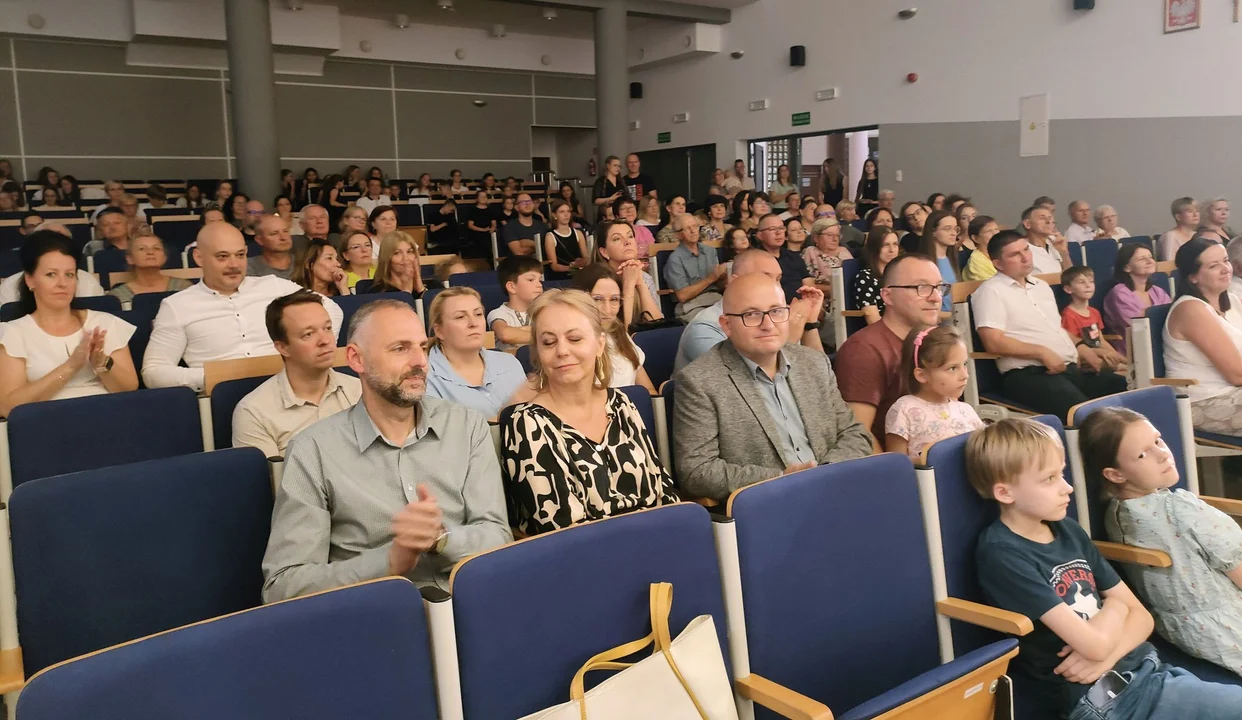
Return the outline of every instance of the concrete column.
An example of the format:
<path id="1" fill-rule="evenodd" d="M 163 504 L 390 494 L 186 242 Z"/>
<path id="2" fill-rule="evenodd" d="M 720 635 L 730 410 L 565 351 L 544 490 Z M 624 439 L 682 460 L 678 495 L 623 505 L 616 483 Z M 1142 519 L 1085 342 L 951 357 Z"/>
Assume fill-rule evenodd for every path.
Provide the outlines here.
<path id="1" fill-rule="evenodd" d="M 605 4 L 595 12 L 595 31 L 594 35 L 598 148 L 602 174 L 603 159 L 610 155 L 615 155 L 623 159 L 628 151 L 628 109 L 627 22 L 625 0 L 606 0 Z"/>
<path id="2" fill-rule="evenodd" d="M 226 26 L 230 88 L 229 106 L 233 133 L 233 150 L 237 157 L 238 179 L 242 191 L 267 205 L 280 191 L 278 142 L 270 13 L 268 0 L 225 0 Z"/>

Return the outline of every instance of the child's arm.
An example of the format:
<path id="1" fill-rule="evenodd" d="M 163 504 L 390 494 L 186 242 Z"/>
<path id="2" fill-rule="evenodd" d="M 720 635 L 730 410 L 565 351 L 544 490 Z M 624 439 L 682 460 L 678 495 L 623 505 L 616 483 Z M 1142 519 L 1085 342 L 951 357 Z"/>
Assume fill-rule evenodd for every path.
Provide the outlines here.
<path id="1" fill-rule="evenodd" d="M 905 456 L 908 452 L 908 443 L 907 439 L 901 436 L 890 433 L 886 433 L 884 448 L 886 452 L 897 453 Z"/>
<path id="2" fill-rule="evenodd" d="M 1189 493 L 1176 491 L 1169 506 L 1171 516 L 1182 541 L 1193 543 L 1198 554 L 1212 570 L 1224 574 L 1238 587 L 1242 590 L 1242 529 L 1233 518 Z"/>
<path id="3" fill-rule="evenodd" d="M 529 345 L 531 342 L 531 331 L 529 326 L 521 326 L 515 327 L 510 325 L 504 321 L 499 319 L 492 322 L 491 327 L 495 337 L 500 342 L 509 345 L 519 346 L 524 345 Z"/>
<path id="4" fill-rule="evenodd" d="M 1123 581 L 1102 593 L 1105 598 L 1104 609 L 1091 620 L 1092 624 L 1112 607 L 1125 607 L 1124 619 L 1118 632 L 1115 648 L 1101 660 L 1093 661 L 1069 645 L 1059 654 L 1066 659 L 1053 671 L 1071 682 L 1086 684 L 1093 683 L 1102 675 L 1113 668 L 1122 658 L 1148 639 L 1154 628 L 1153 618 Z"/>
<path id="5" fill-rule="evenodd" d="M 1074 651 L 1088 661 L 1100 662 L 1108 658 L 1117 647 L 1121 639 L 1123 627 L 1130 608 L 1120 600 L 1106 600 L 1103 607 L 1090 621 L 1084 620 L 1070 606 L 1063 603 L 1050 609 L 1039 619 Z"/>

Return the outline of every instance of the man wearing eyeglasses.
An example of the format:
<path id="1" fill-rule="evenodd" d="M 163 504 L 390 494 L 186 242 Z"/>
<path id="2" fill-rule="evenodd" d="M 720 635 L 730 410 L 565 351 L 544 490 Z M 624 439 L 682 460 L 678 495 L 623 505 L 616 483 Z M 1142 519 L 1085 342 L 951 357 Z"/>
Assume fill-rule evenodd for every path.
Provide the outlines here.
<path id="1" fill-rule="evenodd" d="M 733 278 L 725 292 L 720 325 L 728 338 L 677 373 L 674 416 L 675 461 L 681 487 L 692 495 L 723 501 L 733 490 L 764 480 L 824 464 L 865 456 L 873 449 L 870 437 L 840 395 L 828 358 L 821 352 L 787 342 L 790 324 L 795 319 L 779 282 L 763 274 L 753 273 Z"/>
<path id="2" fill-rule="evenodd" d="M 914 327 L 939 325 L 942 299 L 949 291 L 934 260 L 923 254 L 901 254 L 887 264 L 881 280 L 881 296 L 884 302 L 884 310 L 880 320 L 852 334 L 839 349 L 836 358 L 836 367 L 840 374 L 840 392 L 858 420 L 880 441 L 884 438 L 886 417 L 892 404 L 904 394 L 902 371 L 902 345 Z"/>
<path id="3" fill-rule="evenodd" d="M 1079 363 L 1099 363 L 1081 341 L 1077 343 L 1062 327 L 1056 301 L 1050 286 L 1034 274 L 1037 270 L 1027 238 L 1017 231 L 1007 230 L 996 234 L 988 243 L 988 253 L 998 272 L 975 291 L 972 302 L 974 322 L 985 350 L 1003 357 L 995 361 L 1001 373 L 1004 396 L 1040 413 L 1050 413 L 1062 418 L 1067 416 L 1072 407 L 1084 401 L 1127 390 L 1126 378 L 1111 371 L 1084 371 Z"/>
<path id="4" fill-rule="evenodd" d="M 813 285 L 815 280 L 811 277 L 806 264 L 802 257 L 785 246 L 786 233 L 784 224 L 776 214 L 767 214 L 759 220 L 757 234 L 761 247 L 776 258 L 782 273 L 781 284 L 788 302 L 792 302 L 798 295 L 798 289 L 805 285 Z M 818 323 L 818 318 L 812 318 L 809 322 Z"/>
<path id="5" fill-rule="evenodd" d="M 535 256 L 538 239 L 550 231 L 547 225 L 534 215 L 535 206 L 531 196 L 524 192 L 517 195 L 515 206 L 517 212 L 515 218 L 504 225 L 501 232 L 501 253 L 514 256 Z"/>

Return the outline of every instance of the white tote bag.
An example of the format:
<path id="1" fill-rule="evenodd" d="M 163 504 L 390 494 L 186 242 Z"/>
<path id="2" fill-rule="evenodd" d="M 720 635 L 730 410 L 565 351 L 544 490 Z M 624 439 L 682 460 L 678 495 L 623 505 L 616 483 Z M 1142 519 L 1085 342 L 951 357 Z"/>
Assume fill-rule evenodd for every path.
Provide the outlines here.
<path id="1" fill-rule="evenodd" d="M 664 720 L 738 720 L 731 682 L 724 662 L 712 616 L 702 615 L 695 618 L 675 640 L 670 638 L 668 619 L 672 604 L 672 585 L 668 583 L 651 584 L 650 596 L 652 633 L 644 638 L 603 652 L 590 659 L 575 675 L 572 682 L 569 702 L 527 716 L 520 720 L 632 720 L 636 718 L 660 718 Z M 591 670 L 621 670 L 590 691 L 584 693 L 584 675 Z M 616 662 L 654 643 L 653 654 L 637 663 Z"/>

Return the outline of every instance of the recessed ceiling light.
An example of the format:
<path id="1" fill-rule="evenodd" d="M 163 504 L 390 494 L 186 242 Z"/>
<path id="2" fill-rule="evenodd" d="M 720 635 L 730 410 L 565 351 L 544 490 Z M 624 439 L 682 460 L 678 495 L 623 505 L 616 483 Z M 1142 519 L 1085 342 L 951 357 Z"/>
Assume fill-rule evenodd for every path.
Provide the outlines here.
<path id="1" fill-rule="evenodd" d="M 542 11 L 542 17 L 546 20 L 553 20 L 558 17 L 558 13 L 556 9 L 549 7 L 545 7 Z"/>
<path id="2" fill-rule="evenodd" d="M 439 9 L 447 11 L 454 11 L 454 0 L 437 0 L 436 4 Z"/>

